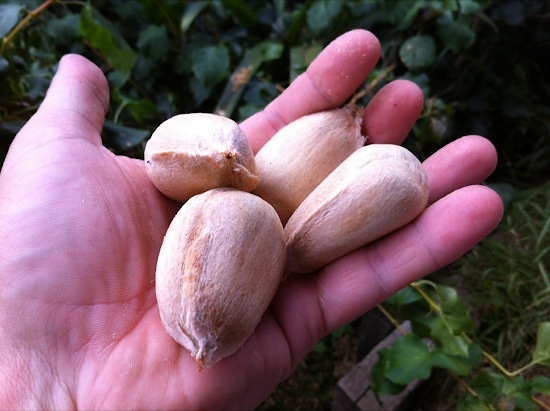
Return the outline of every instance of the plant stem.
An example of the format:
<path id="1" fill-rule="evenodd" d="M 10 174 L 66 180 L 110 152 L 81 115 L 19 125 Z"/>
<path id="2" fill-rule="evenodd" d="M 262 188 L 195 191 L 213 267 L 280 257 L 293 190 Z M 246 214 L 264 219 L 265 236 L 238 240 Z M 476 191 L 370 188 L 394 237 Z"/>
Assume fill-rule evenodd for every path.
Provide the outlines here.
<path id="1" fill-rule="evenodd" d="M 474 391 L 468 384 L 468 383 L 458 376 L 453 373 L 449 371 L 449 374 L 461 385 L 467 390 L 470 395 L 477 398 L 478 396 L 477 392 Z"/>
<path id="2" fill-rule="evenodd" d="M 35 9 L 29 12 L 6 37 L 3 38 L 2 43 L 0 47 L 0 54 L 3 54 L 6 47 L 13 39 L 22 28 L 29 23 L 32 19 L 38 15 L 51 5 L 59 0 L 47 0 Z"/>
<path id="3" fill-rule="evenodd" d="M 548 411 L 550 411 L 550 406 L 549 406 L 541 401 L 540 401 L 536 398 L 535 397 L 531 397 L 531 398 L 533 401 L 534 402 L 541 407 L 541 410 Z"/>
<path id="4" fill-rule="evenodd" d="M 394 317 L 380 304 L 379 303 L 378 307 L 383 314 L 392 324 L 395 328 L 399 330 L 399 331 L 402 335 L 406 335 L 409 333 L 404 329 L 403 329 L 395 317 Z"/>
<path id="5" fill-rule="evenodd" d="M 538 362 L 532 362 L 514 371 L 509 371 L 495 358 L 488 352 L 482 349 L 482 355 L 498 369 L 504 375 L 509 378 L 513 378 L 523 372 L 537 363 Z M 433 310 L 437 312 L 441 312 L 441 307 L 421 288 L 422 284 L 427 284 L 431 286 L 435 286 L 435 284 L 429 281 L 425 280 L 420 281 L 409 284 L 417 291 Z M 472 343 L 474 341 L 464 332 L 460 333 L 464 339 L 465 338 L 468 343 Z"/>
<path id="6" fill-rule="evenodd" d="M 422 289 L 421 285 L 424 283 L 434 286 L 434 284 L 426 280 L 422 280 L 424 281 L 420 281 L 411 283 L 411 287 L 415 289 L 422 297 L 434 311 L 438 312 L 442 311 L 439 305 Z"/>

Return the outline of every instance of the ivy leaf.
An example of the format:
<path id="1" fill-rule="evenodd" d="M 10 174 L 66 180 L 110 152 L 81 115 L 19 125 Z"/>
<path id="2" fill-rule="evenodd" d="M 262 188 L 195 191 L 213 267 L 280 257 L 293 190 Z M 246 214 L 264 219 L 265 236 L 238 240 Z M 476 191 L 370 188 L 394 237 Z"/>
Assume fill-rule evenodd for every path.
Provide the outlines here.
<path id="1" fill-rule="evenodd" d="M 550 395 L 550 378 L 540 375 L 534 377 L 530 379 L 531 391 L 534 393 L 541 393 L 543 394 Z"/>
<path id="2" fill-rule="evenodd" d="M 248 3 L 241 0 L 221 0 L 224 7 L 229 10 L 238 23 L 246 27 L 252 26 L 259 21 L 258 17 L 256 13 L 250 6 Z"/>
<path id="3" fill-rule="evenodd" d="M 430 67 L 435 60 L 435 43 L 432 37 L 427 35 L 419 35 L 408 38 L 402 45 L 399 51 L 399 55 L 402 61 L 411 72 L 420 72 Z"/>
<path id="4" fill-rule="evenodd" d="M 169 52 L 170 43 L 166 26 L 148 25 L 144 30 L 140 32 L 137 44 L 138 49 L 151 59 L 155 60 L 159 60 Z"/>
<path id="5" fill-rule="evenodd" d="M 468 384 L 476 395 L 467 394 L 461 399 L 457 405 L 457 411 L 491 411 L 495 409 L 491 404 L 493 399 L 501 392 L 502 379 L 500 374 L 488 373 L 479 369 L 475 377 L 467 382 Z"/>
<path id="6" fill-rule="evenodd" d="M 478 2 L 473 0 L 459 0 L 460 12 L 465 15 L 471 15 L 477 13 L 480 9 L 481 8 Z"/>
<path id="7" fill-rule="evenodd" d="M 295 46 L 290 49 L 290 80 L 292 81 L 305 71 L 310 64 L 320 52 L 323 48 L 322 44 L 318 43 L 311 44 L 303 44 Z"/>
<path id="8" fill-rule="evenodd" d="M 247 85 L 246 90 L 243 95 L 244 104 L 238 109 L 238 120 L 244 120 L 262 109 L 280 93 L 273 84 L 258 80 L 253 80 Z"/>
<path id="9" fill-rule="evenodd" d="M 10 65 L 8 61 L 4 56 L 0 55 L 0 80 L 2 80 L 6 77 L 8 76 L 9 72 Z"/>
<path id="10" fill-rule="evenodd" d="M 394 395 L 398 394 L 406 388 L 406 384 L 397 384 L 388 378 L 385 373 L 389 363 L 388 358 L 390 355 L 392 347 L 389 347 L 378 351 L 378 360 L 371 369 L 371 386 L 376 395 Z"/>
<path id="11" fill-rule="evenodd" d="M 243 58 L 228 80 L 224 90 L 215 108 L 214 113 L 220 114 L 229 117 L 231 117 L 245 89 L 250 90 L 249 84 L 252 80 L 255 73 L 264 62 L 279 58 L 282 53 L 284 48 L 281 43 L 268 40 L 247 49 Z M 261 109 L 272 99 L 270 98 L 261 105 L 255 108 L 250 107 L 252 113 Z M 271 93 L 270 97 L 274 97 Z"/>
<path id="12" fill-rule="evenodd" d="M 54 19 L 48 21 L 44 30 L 51 38 L 55 38 L 57 48 L 61 45 L 66 45 L 72 48 L 77 47 L 80 39 L 79 22 L 80 18 L 79 14 L 70 13 L 62 17 Z"/>
<path id="13" fill-rule="evenodd" d="M 137 57 L 135 53 L 124 41 L 120 36 L 106 28 L 107 24 L 102 24 L 100 15 L 89 6 L 85 6 L 82 10 L 80 17 L 80 34 L 87 39 L 93 47 L 97 48 L 107 59 L 111 65 L 120 75 L 119 81 L 124 84 L 129 77 Z"/>
<path id="14" fill-rule="evenodd" d="M 107 143 L 118 150 L 128 150 L 133 148 L 145 141 L 150 134 L 149 131 L 124 126 L 116 124 L 110 121 L 106 121 L 104 125 L 102 136 Z"/>
<path id="15" fill-rule="evenodd" d="M 211 93 L 211 89 L 207 89 L 201 82 L 196 80 L 192 78 L 189 82 L 189 87 L 192 94 L 197 105 L 201 104 L 209 97 Z"/>
<path id="16" fill-rule="evenodd" d="M 19 15 L 24 6 L 20 4 L 4 4 L 0 6 L 0 37 L 4 37 L 15 27 L 19 20 Z"/>
<path id="17" fill-rule="evenodd" d="M 519 409 L 536 411 L 536 406 L 531 399 L 531 387 L 528 381 L 522 376 L 518 376 L 515 378 L 506 379 L 503 383 L 501 392 L 504 394 L 504 398 L 507 398 L 509 402 L 514 404 Z M 507 409 L 505 408 L 497 408 L 500 409 Z"/>
<path id="18" fill-rule="evenodd" d="M 441 309 L 441 313 L 444 317 L 446 324 L 452 329 L 452 333 L 456 335 L 462 332 L 475 330 L 475 324 L 471 318 L 467 309 L 461 300 L 457 292 L 454 288 L 437 284 L 436 287 L 436 291 Z"/>
<path id="19" fill-rule="evenodd" d="M 433 326 L 431 333 L 431 337 L 440 344 L 444 352 L 450 355 L 467 356 L 469 344 L 464 337 L 455 334 L 452 329 L 442 316 L 438 316 Z"/>
<path id="20" fill-rule="evenodd" d="M 541 364 L 546 366 L 550 366 L 550 322 L 543 322 L 539 324 L 537 334 L 537 339 L 535 349 L 533 353 L 533 360 Z"/>
<path id="21" fill-rule="evenodd" d="M 208 7 L 210 3 L 205 1 L 201 1 L 197 2 L 188 2 L 180 23 L 180 30 L 182 34 L 185 34 L 190 28 L 192 24 L 201 12 Z"/>
<path id="22" fill-rule="evenodd" d="M 153 119 L 157 111 L 157 107 L 154 102 L 149 99 L 139 99 L 137 100 L 131 100 L 127 102 L 126 107 L 132 116 L 137 122 L 142 123 L 148 120 Z"/>
<path id="23" fill-rule="evenodd" d="M 411 286 L 406 286 L 393 295 L 384 301 L 389 304 L 396 305 L 400 306 L 410 304 L 422 300 L 422 298 L 419 293 L 414 290 Z"/>
<path id="24" fill-rule="evenodd" d="M 226 47 L 219 45 L 212 46 L 207 46 L 196 49 L 192 52 L 192 70 L 195 76 L 206 89 L 211 89 L 229 75 L 229 61 L 230 63 L 229 53 Z"/>
<path id="25" fill-rule="evenodd" d="M 432 352 L 432 364 L 437 367 L 446 369 L 460 376 L 466 376 L 479 364 L 482 358 L 482 351 L 478 344 L 471 344 L 467 347 L 467 351 L 466 355 L 451 355 L 443 349 L 436 348 Z"/>
<path id="26" fill-rule="evenodd" d="M 456 21 L 450 14 L 444 14 L 438 18 L 437 22 L 438 26 L 438 34 L 449 49 L 456 53 L 466 50 L 475 43 L 476 36 L 475 32 L 471 30 L 466 19 L 460 16 Z"/>
<path id="27" fill-rule="evenodd" d="M 311 30 L 315 32 L 319 32 L 331 26 L 335 17 L 340 13 L 342 6 L 342 2 L 338 1 L 324 0 L 319 0 L 314 2 L 307 12 L 307 23 Z"/>
<path id="28" fill-rule="evenodd" d="M 263 61 L 267 61 L 274 60 L 280 58 L 284 51 L 284 45 L 280 42 L 267 40 L 267 41 L 261 43 L 262 45 L 262 49 Z"/>
<path id="29" fill-rule="evenodd" d="M 432 355 L 429 348 L 424 340 L 412 334 L 408 334 L 397 341 L 387 353 L 387 364 L 385 368 L 385 374 L 387 378 L 396 384 L 406 385 L 417 379 L 426 379 L 430 376 L 432 367 Z"/>

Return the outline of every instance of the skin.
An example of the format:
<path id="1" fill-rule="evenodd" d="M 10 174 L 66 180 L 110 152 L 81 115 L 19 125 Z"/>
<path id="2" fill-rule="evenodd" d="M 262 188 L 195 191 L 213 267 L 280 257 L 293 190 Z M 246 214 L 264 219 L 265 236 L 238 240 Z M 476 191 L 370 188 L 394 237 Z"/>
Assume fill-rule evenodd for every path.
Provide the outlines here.
<path id="1" fill-rule="evenodd" d="M 283 283 L 255 333 L 238 353 L 201 372 L 189 354 L 169 337 L 161 325 L 155 299 L 154 276 L 157 255 L 164 234 L 179 205 L 160 195 L 149 181 L 141 161 L 115 155 L 102 146 L 100 134 L 108 103 L 107 82 L 99 69 L 81 56 L 64 56 L 42 106 L 15 138 L 0 174 L 0 381 L 0 408 L 169 409 L 252 409 L 265 399 L 324 335 L 360 316 L 405 285 L 456 260 L 496 227 L 502 216 L 502 203 L 496 193 L 478 184 L 492 172 L 497 161 L 494 147 L 481 136 L 467 136 L 455 141 L 425 160 L 430 186 L 430 206 L 417 220 L 387 237 L 362 247 L 312 275 L 292 276 Z M 362 83 L 379 58 L 380 45 L 372 33 L 356 29 L 336 39 L 286 91 L 261 112 L 241 124 L 256 151 L 279 128 L 301 115 L 341 105 Z M 370 142 L 401 144 L 423 107 L 422 93 L 413 83 L 396 80 L 374 97 L 365 114 Z"/>

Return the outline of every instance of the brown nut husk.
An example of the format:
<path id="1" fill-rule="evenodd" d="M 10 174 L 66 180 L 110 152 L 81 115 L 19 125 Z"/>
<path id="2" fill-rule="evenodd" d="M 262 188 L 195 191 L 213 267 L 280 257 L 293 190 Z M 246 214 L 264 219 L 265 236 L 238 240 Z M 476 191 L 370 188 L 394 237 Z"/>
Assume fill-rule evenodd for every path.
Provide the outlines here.
<path id="1" fill-rule="evenodd" d="M 363 110 L 351 105 L 346 107 L 316 113 L 304 116 L 290 123 L 275 134 L 256 155 L 256 171 L 261 181 L 253 192 L 273 205 L 284 224 L 299 205 L 315 187 L 347 157 L 365 144 L 366 139 L 361 133 L 362 114 Z"/>
<path id="2" fill-rule="evenodd" d="M 158 190 L 168 197 L 179 202 L 184 202 L 192 196 L 213 188 L 224 187 L 233 187 L 245 191 L 252 191 L 258 183 L 258 178 L 255 172 L 255 159 L 246 137 L 236 122 L 226 117 L 207 113 L 191 113 L 177 115 L 161 123 L 146 144 L 144 157 L 147 173 Z"/>
<path id="3" fill-rule="evenodd" d="M 274 209 L 258 196 L 234 189 L 212 189 L 193 197 L 182 206 L 170 225 L 160 250 L 156 272 L 156 292 L 161 319 L 168 333 L 181 345 L 188 349 L 201 366 L 210 366 L 239 349 L 254 331 L 273 297 L 283 276 L 285 260 L 285 239 L 282 225 Z"/>
<path id="4" fill-rule="evenodd" d="M 287 238 L 287 270 L 292 273 L 306 273 L 314 271 L 342 256 L 403 226 L 415 219 L 427 207 L 428 195 L 428 182 L 426 173 L 418 159 L 410 152 L 401 146 L 386 144 L 372 144 L 361 148 L 352 154 L 337 168 L 308 196 L 291 217 L 285 227 Z"/>

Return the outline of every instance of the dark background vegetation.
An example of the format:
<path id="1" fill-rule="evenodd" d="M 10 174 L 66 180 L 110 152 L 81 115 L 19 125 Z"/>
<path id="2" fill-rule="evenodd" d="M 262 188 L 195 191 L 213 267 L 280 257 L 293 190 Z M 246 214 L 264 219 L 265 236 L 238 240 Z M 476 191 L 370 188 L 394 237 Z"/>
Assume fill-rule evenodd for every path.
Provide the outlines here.
<path id="1" fill-rule="evenodd" d="M 114 152 L 141 158 L 145 141 L 160 122 L 177 113 L 204 111 L 222 113 L 239 121 L 263 107 L 303 71 L 319 51 L 335 37 L 353 28 L 370 29 L 380 40 L 383 48 L 382 59 L 365 83 L 358 103 L 364 106 L 379 88 L 396 78 L 407 78 L 419 84 L 425 93 L 425 109 L 405 143 L 422 160 L 453 139 L 466 134 L 481 134 L 493 141 L 499 153 L 499 166 L 487 183 L 497 189 L 509 207 L 504 221 L 497 233 L 445 272 L 446 278 L 454 278 L 475 307 L 476 320 L 489 331 L 480 337 L 505 359 L 505 340 L 519 334 L 508 326 L 532 324 L 550 314 L 548 301 L 549 233 L 550 115 L 550 2 L 539 0 L 301 0 L 243 1 L 108 0 L 88 1 L 54 0 L 0 1 L 0 35 L 3 39 L 0 52 L 0 163 L 17 131 L 39 106 L 61 55 L 70 52 L 83 54 L 99 65 L 107 75 L 111 89 L 111 106 L 103 133 L 104 143 Z M 356 346 L 352 327 L 324 341 L 296 373 L 315 376 L 313 382 L 305 378 L 282 387 L 283 397 L 312 395 L 317 401 L 305 403 L 307 408 L 327 409 L 335 379 L 334 369 L 341 361 L 353 364 Z M 514 366 L 525 360 L 534 332 L 526 329 L 519 340 L 514 340 Z M 265 405 L 280 406 L 275 395 Z M 537 318 L 526 324 L 524 312 Z"/>

